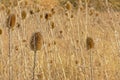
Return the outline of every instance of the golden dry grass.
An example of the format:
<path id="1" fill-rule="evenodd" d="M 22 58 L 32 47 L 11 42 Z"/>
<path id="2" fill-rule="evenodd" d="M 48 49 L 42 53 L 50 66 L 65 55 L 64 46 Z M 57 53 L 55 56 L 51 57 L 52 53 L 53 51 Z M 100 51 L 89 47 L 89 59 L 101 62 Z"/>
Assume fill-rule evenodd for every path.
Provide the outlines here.
<path id="1" fill-rule="evenodd" d="M 58 0 L 31 0 L 33 1 L 25 0 L 19 0 L 17 5 L 6 5 L 6 2 L 2 2 L 0 6 L 0 28 L 2 33 L 0 35 L 0 80 L 33 80 L 33 72 L 35 72 L 34 76 L 34 80 L 119 80 L 120 78 L 120 27 L 120 11 L 115 11 L 112 7 L 108 6 L 105 11 L 100 11 L 95 8 L 95 5 L 89 6 L 89 4 L 85 2 L 82 6 L 80 1 L 78 4 L 78 8 L 73 8 L 75 7 L 71 1 L 69 9 L 66 7 L 65 3 L 61 5 Z M 34 59 L 34 51 L 30 47 L 30 43 L 31 37 L 35 32 L 40 32 L 43 38 L 43 44 L 40 50 L 36 52 L 36 59 Z M 9 15 L 14 13 L 16 16 L 16 21 L 12 30 L 9 30 L 7 22 Z M 26 15 L 25 19 L 22 19 L 21 12 L 26 11 Z M 34 64 L 35 62 L 35 71 L 33 71 Z M 90 37 L 90 41 L 86 40 Z M 103 5 L 107 7 L 107 4 Z"/>

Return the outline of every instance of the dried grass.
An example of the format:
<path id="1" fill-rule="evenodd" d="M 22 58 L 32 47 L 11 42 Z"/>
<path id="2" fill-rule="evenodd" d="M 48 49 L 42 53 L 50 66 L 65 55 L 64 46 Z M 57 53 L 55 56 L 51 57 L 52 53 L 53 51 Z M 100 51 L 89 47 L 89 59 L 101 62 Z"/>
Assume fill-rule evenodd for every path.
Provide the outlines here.
<path id="1" fill-rule="evenodd" d="M 50 4 L 52 5 L 53 2 L 51 2 L 47 0 L 46 0 L 41 3 L 45 3 L 45 8 L 44 5 L 38 5 L 30 4 L 28 3 L 24 10 L 25 10 L 29 13 L 30 9 L 32 5 L 37 6 L 39 6 L 40 11 L 32 15 L 28 14 L 27 13 L 27 18 L 23 20 L 21 18 L 20 12 L 23 11 L 21 8 L 23 5 L 16 6 L 15 8 L 10 8 L 10 12 L 15 12 L 17 16 L 16 15 L 17 18 L 16 23 L 19 22 L 21 26 L 20 28 L 15 28 L 11 33 L 11 41 L 8 40 L 8 32 L 6 29 L 6 23 L 8 15 L 7 13 L 6 15 L 6 10 L 1 11 L 0 14 L 0 28 L 1 28 L 3 32 L 0 36 L 0 72 L 0 80 L 9 80 L 9 77 L 14 80 L 31 80 L 33 77 L 33 66 L 35 66 L 34 73 L 34 79 L 37 80 L 88 80 L 92 79 L 97 80 L 119 80 L 120 78 L 120 53 L 119 55 L 120 49 L 119 51 L 120 43 L 120 27 L 119 29 L 120 23 L 120 12 L 113 9 L 105 3 L 104 2 L 106 9 L 106 11 L 100 11 L 95 8 L 94 4 L 91 6 L 87 3 L 82 0 L 84 3 L 80 2 L 77 9 L 73 8 L 75 6 L 72 6 L 72 10 L 67 10 L 66 11 L 65 6 L 57 5 L 54 9 L 55 13 L 50 10 L 54 8 L 52 7 L 49 11 L 45 9 Z M 33 43 L 38 43 L 36 46 L 37 47 L 36 64 L 32 63 L 34 62 L 34 51 L 33 53 L 34 48 L 29 47 L 29 40 L 31 40 L 31 35 L 35 32 L 41 32 L 44 41 L 42 45 L 41 44 L 41 38 L 39 37 L 38 41 L 34 41 L 32 38 Z M 8 63 L 9 60 L 8 53 L 9 52 L 8 47 L 12 48 L 11 49 L 10 53 L 12 54 L 11 57 L 11 63 Z M 49 17 L 45 14 L 49 13 L 53 15 Z M 13 74 L 9 75 L 9 73 L 9 68 Z M 11 46 L 8 45 L 9 42 L 11 42 Z M 47 5 L 46 6 L 47 1 L 48 1 L 49 4 Z M 90 38 L 89 39 L 86 37 L 90 36 Z M 67 13 L 67 16 L 64 14 Z M 95 3 L 95 5 L 99 5 L 97 4 Z M 10 67 L 9 65 L 11 65 L 11 69 Z M 72 2 L 70 3 L 73 5 Z M 47 17 L 47 22 L 46 20 Z M 23 41 L 26 40 L 25 42 Z"/>

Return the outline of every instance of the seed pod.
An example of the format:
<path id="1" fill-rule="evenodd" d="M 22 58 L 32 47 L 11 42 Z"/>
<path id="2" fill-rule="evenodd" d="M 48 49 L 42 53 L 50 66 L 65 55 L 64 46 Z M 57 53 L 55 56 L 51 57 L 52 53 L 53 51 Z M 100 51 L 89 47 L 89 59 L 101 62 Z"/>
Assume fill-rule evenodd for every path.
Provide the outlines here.
<path id="1" fill-rule="evenodd" d="M 32 50 L 36 51 L 41 49 L 43 40 L 43 38 L 40 32 L 37 32 L 33 34 L 31 38 L 30 44 L 31 50 Z"/>
<path id="2" fill-rule="evenodd" d="M 80 62 L 77 60 L 75 60 L 75 64 L 78 64 Z"/>
<path id="3" fill-rule="evenodd" d="M 51 22 L 51 28 L 54 29 L 55 27 L 55 26 L 54 22 Z"/>
<path id="4" fill-rule="evenodd" d="M 21 14 L 22 19 L 25 19 L 27 15 L 25 11 L 22 11 Z"/>
<path id="5" fill-rule="evenodd" d="M 2 33 L 2 29 L 0 29 L 0 36 Z"/>
<path id="6" fill-rule="evenodd" d="M 92 38 L 91 37 L 87 37 L 86 42 L 87 50 L 88 50 L 92 48 L 94 48 L 94 42 Z"/>
<path id="7" fill-rule="evenodd" d="M 51 16 L 52 18 L 52 14 L 48 13 L 45 14 L 45 18 L 46 20 L 50 19 Z"/>
<path id="8" fill-rule="evenodd" d="M 67 10 L 71 10 L 72 9 L 72 5 L 71 2 L 67 1 L 69 2 L 66 2 L 65 6 Z"/>
<path id="9" fill-rule="evenodd" d="M 16 22 L 16 18 L 15 14 L 11 14 L 8 19 L 8 26 L 9 28 L 13 28 L 14 27 Z"/>
<path id="10" fill-rule="evenodd" d="M 52 14 L 55 14 L 55 11 L 53 7 L 51 10 Z"/>
<path id="11" fill-rule="evenodd" d="M 40 16 L 40 19 L 44 18 L 43 17 L 42 13 Z"/>

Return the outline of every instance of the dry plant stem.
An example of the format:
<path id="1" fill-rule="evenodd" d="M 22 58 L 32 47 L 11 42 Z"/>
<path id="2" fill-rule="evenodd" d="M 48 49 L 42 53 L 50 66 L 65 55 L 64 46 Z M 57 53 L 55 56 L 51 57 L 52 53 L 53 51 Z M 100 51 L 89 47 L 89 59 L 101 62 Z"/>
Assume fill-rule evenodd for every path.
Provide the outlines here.
<path id="1" fill-rule="evenodd" d="M 120 39 L 119 41 L 120 37 L 119 38 L 120 34 L 119 33 L 116 29 L 114 33 L 115 34 L 116 42 L 117 46 L 119 50 L 119 51 L 120 54 L 120 49 L 119 49 L 120 47 Z M 116 26 L 115 23 L 114 26 Z M 120 60 L 120 57 L 119 58 Z M 119 54 L 118 54 L 118 55 L 119 55 Z"/>
<path id="2" fill-rule="evenodd" d="M 44 47 L 46 59 L 47 63 L 46 62 L 48 69 L 47 68 L 48 74 L 48 80 L 52 80 L 51 73 L 50 69 L 51 71 L 50 66 L 50 62 L 49 64 L 50 57 L 47 49 L 47 45 L 44 44 Z M 47 78 L 46 76 L 45 78 L 45 73 L 43 69 L 43 80 L 46 80 Z M 41 23 L 39 23 L 41 27 L 42 27 Z M 49 41 L 51 41 L 49 37 L 48 36 Z M 39 19 L 38 20 L 39 22 Z"/>
<path id="3" fill-rule="evenodd" d="M 41 26 L 36 28 L 39 30 L 40 30 L 42 26 L 40 22 L 42 21 L 39 21 L 39 17 L 36 17 L 37 21 L 37 23 Z M 41 70 L 42 70 L 43 80 L 46 80 L 45 74 L 44 70 L 42 66 L 40 66 Z M 43 46 L 45 49 L 45 54 L 41 55 L 43 56 L 42 59 L 44 59 L 44 55 L 46 55 L 47 51 L 46 47 L 48 46 L 43 45 Z M 42 12 L 42 14 L 43 14 L 43 13 Z M 47 59 L 47 61 L 48 61 L 48 60 Z M 44 62 L 43 61 L 43 63 L 44 63 Z"/>
<path id="4" fill-rule="evenodd" d="M 85 30 L 86 32 L 85 39 L 88 35 L 88 29 L 87 31 L 88 25 L 88 4 L 87 0 L 85 0 L 86 2 L 85 1 L 86 5 L 86 17 L 84 18 L 86 18 L 85 22 L 86 20 L 85 25 Z"/>
<path id="5" fill-rule="evenodd" d="M 83 72 L 84 70 L 83 74 L 85 71 L 85 60 L 83 54 L 83 49 L 81 45 L 80 44 L 80 48 L 81 52 L 80 50 L 81 53 L 80 54 L 83 61 L 82 60 L 83 64 Z M 83 26 L 81 18 L 79 21 L 79 17 L 77 17 L 78 19 L 77 18 L 78 22 L 77 21 L 78 29 L 78 37 L 80 41 L 80 32 L 79 29 L 80 31 L 80 26 Z M 77 14 L 80 14 L 80 8 L 78 12 Z M 84 73 L 85 80 L 86 80 L 85 74 Z M 79 25 L 79 23 L 80 23 L 80 24 Z"/>
<path id="6" fill-rule="evenodd" d="M 46 47 L 48 47 L 44 45 L 45 53 L 46 56 L 48 57 L 47 51 Z M 47 66 L 50 67 L 49 64 L 50 66 L 49 62 Z M 48 58 L 45 59 L 47 59 L 47 63 L 48 62 Z M 50 74 L 49 72 L 49 76 L 50 78 Z M 47 79 L 49 80 L 49 78 Z M 49 70 L 48 69 L 48 71 L 49 71 Z M 44 76 L 45 76 L 45 75 L 44 74 Z M 45 80 L 45 77 L 44 78 Z"/>
<path id="7" fill-rule="evenodd" d="M 63 65 L 62 60 L 58 52 L 57 51 L 57 55 L 61 64 L 64 77 L 65 80 L 66 80 L 66 76 L 65 71 Z M 57 50 L 57 48 L 55 44 L 54 48 L 56 52 Z M 51 32 L 52 37 L 53 36 L 53 32 L 54 31 L 50 30 Z M 50 27 L 50 22 L 49 25 Z"/>
<path id="8" fill-rule="evenodd" d="M 57 48 L 56 45 L 54 47 L 56 52 L 61 65 L 64 77 L 65 80 L 67 80 L 65 70 L 63 66 L 63 64 L 62 60 L 60 56 Z M 53 34 L 52 30 L 51 33 Z M 60 22 L 60 21 L 59 20 L 59 22 Z"/>
<path id="9" fill-rule="evenodd" d="M 64 78 L 66 80 L 67 80 L 64 67 L 63 66 L 62 60 L 58 52 L 57 52 L 59 60 L 61 64 L 63 72 Z M 56 47 L 55 46 L 56 51 L 58 51 Z"/>
<path id="10" fill-rule="evenodd" d="M 22 46 L 21 39 L 19 31 L 18 32 L 18 38 L 20 42 L 20 48 L 22 49 L 21 52 L 22 54 L 23 51 Z M 22 58 L 22 55 L 20 54 L 21 59 L 20 62 L 21 60 L 20 65 L 22 65 L 22 60 L 21 62 Z M 18 79 L 20 79 L 20 77 L 22 76 L 18 76 Z M 21 75 L 20 72 L 18 73 Z M 21 69 L 18 70 L 21 71 Z M 16 33 L 17 35 L 17 32 Z"/>
<path id="11" fill-rule="evenodd" d="M 18 37 L 20 41 L 20 49 L 21 49 L 21 55 L 20 55 L 20 58 L 21 60 L 20 60 L 21 62 L 20 62 L 20 65 L 22 65 L 22 60 L 23 60 L 23 54 L 25 50 L 23 49 L 23 46 L 21 41 L 22 41 L 23 37 L 20 36 L 20 34 L 21 32 L 18 31 Z M 18 70 L 21 72 L 19 75 L 18 79 L 20 79 L 20 77 L 22 77 L 22 72 L 21 72 L 21 69 Z M 19 8 L 21 13 L 20 5 Z M 20 2 L 18 3 L 19 6 Z M 20 21 L 20 23 L 23 23 Z M 22 30 L 23 30 L 23 27 L 22 27 Z M 17 12 L 18 10 L 16 10 Z M 24 33 L 25 31 L 23 31 Z M 19 12 L 18 12 L 19 13 Z M 26 61 L 25 61 L 26 62 Z M 22 67 L 22 66 L 21 67 Z M 26 70 L 25 71 L 26 71 Z"/>
<path id="12" fill-rule="evenodd" d="M 8 53 L 9 61 L 9 80 L 12 80 L 12 71 L 11 68 L 12 70 L 11 59 L 11 55 L 12 57 L 11 50 L 11 31 L 9 27 L 8 31 L 9 43 L 9 55 Z"/>
<path id="13" fill-rule="evenodd" d="M 34 57 L 33 68 L 33 79 L 31 80 L 34 80 L 35 75 L 35 71 L 36 63 L 36 50 L 34 50 Z"/>
<path id="14" fill-rule="evenodd" d="M 86 32 L 85 38 L 87 38 L 88 34 L 88 29 L 87 31 L 88 25 L 88 0 L 85 0 L 86 6 L 86 22 L 85 26 L 86 30 L 85 28 Z M 93 80 L 93 73 L 92 60 L 92 52 L 90 52 L 90 80 Z"/>
<path id="15" fill-rule="evenodd" d="M 70 25 L 68 33 L 72 30 L 73 24 L 70 18 L 71 11 L 68 11 L 68 18 L 70 19 L 69 23 L 70 21 Z M 72 37 L 67 37 L 70 38 L 70 43 L 71 41 L 72 46 L 74 46 L 74 43 Z M 73 72 L 75 71 L 72 69 L 71 68 L 72 74 L 73 75 L 75 74 Z M 74 58 L 75 60 L 75 56 L 74 54 Z M 69 52 L 72 53 L 72 52 L 73 51 Z M 71 64 L 72 66 L 72 61 Z M 71 34 L 72 34 L 72 33 L 71 32 Z M 71 50 L 72 50 L 72 49 L 71 48 Z"/>
<path id="16" fill-rule="evenodd" d="M 49 62 L 49 57 L 47 52 L 48 52 L 46 47 L 48 46 L 44 46 L 45 52 L 45 54 L 47 58 L 46 57 L 47 62 Z M 48 63 L 47 64 L 49 73 L 48 80 L 52 79 L 51 78 L 50 68 L 50 64 Z M 44 79 L 45 79 L 45 78 L 44 77 Z"/>
<path id="17" fill-rule="evenodd" d="M 108 75 L 106 71 L 106 66 L 104 67 L 105 69 L 104 70 L 105 76 L 105 80 L 108 80 Z M 107 63 L 105 57 L 104 56 L 104 61 L 106 65 Z"/>
<path id="18" fill-rule="evenodd" d="M 109 76 L 106 70 L 107 69 L 106 66 L 104 68 L 105 80 L 108 80 L 108 76 Z M 108 9 L 107 8 L 108 14 L 110 16 L 109 8 L 108 4 L 108 0 L 106 0 L 106 4 Z M 104 58 L 104 63 L 107 64 L 105 57 Z M 113 53 L 114 53 L 113 49 L 115 48 L 112 49 Z M 114 24 L 114 23 L 113 22 L 113 24 Z"/>
<path id="19" fill-rule="evenodd" d="M 61 58 L 58 52 L 56 51 L 58 51 L 56 45 L 54 47 L 55 51 L 57 54 L 58 57 L 59 55 L 59 61 L 60 59 L 61 61 Z M 64 75 L 65 80 L 67 79 L 66 76 L 64 67 L 62 65 L 62 70 Z M 58 19 L 58 23 L 62 23 L 61 22 L 62 20 L 60 19 L 62 18 Z M 52 36 L 53 35 L 53 31 L 51 31 Z M 55 66 L 57 66 L 56 63 Z M 58 73 L 57 73 L 58 75 L 60 74 Z M 54 20 L 55 22 L 55 17 Z M 60 61 L 61 62 L 61 64 L 63 63 Z M 61 24 L 57 24 L 59 25 Z M 63 36 L 64 36 L 64 35 L 63 34 Z"/>
<path id="20" fill-rule="evenodd" d="M 25 68 L 25 77 L 27 75 L 26 70 L 26 65 L 27 67 L 26 62 L 27 62 L 26 57 L 26 51 L 23 47 L 23 49 L 24 53 L 23 51 L 24 55 L 24 63 L 25 61 L 24 65 L 25 63 L 24 68 L 25 66 L 24 70 Z M 23 30 L 24 34 L 23 34 L 25 38 L 23 38 L 27 40 L 26 37 L 27 35 L 26 34 L 27 30 L 26 32 L 26 27 L 25 20 L 24 22 L 23 20 L 24 24 L 23 27 L 24 25 Z"/>
<path id="21" fill-rule="evenodd" d="M 36 45 L 35 40 L 36 42 L 35 37 L 34 35 L 34 54 L 33 67 L 33 79 L 31 80 L 34 80 L 35 74 L 36 61 Z"/>
<path id="22" fill-rule="evenodd" d="M 112 44 L 112 46 L 111 44 L 112 48 L 113 56 L 116 55 L 115 52 L 115 48 L 113 42 L 114 42 L 112 38 L 110 38 L 110 40 Z M 105 74 L 106 80 L 108 80 L 108 73 L 106 71 L 106 66 L 105 69 Z M 112 19 L 111 20 L 113 24 L 112 26 L 117 26 L 113 23 L 116 23 L 112 20 L 114 19 Z M 108 15 L 112 18 L 112 15 L 108 12 Z M 114 33 L 115 35 L 115 31 L 117 30 L 113 29 L 115 30 Z M 117 41 L 116 40 L 116 42 L 117 42 Z"/>
<path id="23" fill-rule="evenodd" d="M 36 61 L 36 51 L 37 53 L 36 49 L 37 51 L 36 42 L 36 34 L 33 38 L 34 43 L 33 48 L 34 53 L 33 58 L 33 65 L 32 76 L 32 80 L 35 80 L 35 73 Z M 35 31 L 34 30 L 34 32 L 35 32 Z"/>
<path id="24" fill-rule="evenodd" d="M 104 67 L 105 79 L 106 80 L 108 80 L 108 75 L 106 71 L 106 67 Z M 104 56 L 103 59 L 104 57 L 103 61 L 101 60 L 99 61 L 104 62 L 104 64 L 106 64 L 106 60 Z M 100 59 L 99 51 L 97 49 L 97 54 Z M 104 48 L 102 41 L 101 42 L 101 43 Z"/>
<path id="25" fill-rule="evenodd" d="M 116 42 L 118 49 L 120 46 L 120 42 L 119 37 L 119 33 L 114 27 L 114 34 Z M 112 20 L 113 26 L 117 26 L 115 23 L 117 22 L 114 22 L 113 18 Z M 114 12 L 114 10 L 112 10 L 115 16 L 116 18 L 117 16 Z M 120 53 L 120 49 L 119 49 L 119 53 Z M 111 16 L 112 18 L 112 15 Z M 118 55 L 119 55 L 119 54 L 118 53 Z"/>
<path id="26" fill-rule="evenodd" d="M 52 80 L 51 79 L 50 66 L 51 65 L 47 62 L 49 62 L 49 58 L 48 54 L 47 45 L 44 44 L 43 46 L 45 53 L 47 63 L 49 74 L 48 78 L 49 76 L 48 80 Z M 41 65 L 41 67 L 43 76 L 43 80 L 46 80 L 47 78 L 45 75 L 44 69 L 42 67 Z M 42 25 L 39 21 L 39 17 L 36 17 L 37 20 L 41 27 L 42 27 Z M 40 27 L 38 27 L 38 30 L 40 30 Z M 50 42 L 50 38 L 48 36 L 48 38 Z M 44 59 L 44 56 L 43 57 Z M 43 63 L 44 63 L 44 62 L 43 61 Z"/>
<path id="27" fill-rule="evenodd" d="M 35 73 L 36 63 L 37 51 L 38 51 L 36 41 L 37 41 L 36 37 L 36 33 L 35 36 L 33 38 L 34 43 L 33 47 L 34 51 L 33 64 L 33 76 L 32 80 L 35 80 Z M 34 31 L 35 33 L 35 28 Z M 24 28 L 24 30 L 25 30 L 25 29 Z"/>
<path id="28" fill-rule="evenodd" d="M 50 69 L 51 71 L 50 67 L 50 63 L 49 62 L 51 55 L 49 56 L 47 53 L 47 60 L 48 64 L 47 62 L 48 69 L 49 73 L 48 71 L 49 75 L 48 80 L 51 80 L 52 79 Z M 50 23 L 48 21 L 48 27 Z M 50 38 L 48 38 L 49 40 L 50 42 Z M 47 50 L 47 49 L 46 48 L 46 50 Z M 50 53 L 49 52 L 49 54 L 50 54 Z"/>
<path id="29" fill-rule="evenodd" d="M 74 27 L 73 24 L 73 23 L 70 17 L 71 13 L 70 11 L 68 15 L 70 19 L 71 28 L 70 29 Z M 75 44 L 75 42 L 73 40 L 75 39 L 71 38 L 71 42 L 73 47 Z M 75 61 L 75 58 L 78 59 L 77 55 L 77 51 L 75 51 L 74 58 Z M 76 74 L 76 80 L 77 78 L 77 72 Z M 73 34 L 74 36 L 74 31 Z M 76 69 L 77 71 L 77 66 Z M 79 26 L 78 25 L 78 27 L 79 27 Z M 79 35 L 79 32 L 78 33 Z"/>
<path id="30" fill-rule="evenodd" d="M 90 72 L 90 78 L 91 76 L 90 80 L 93 80 L 93 69 L 92 62 L 93 60 L 92 51 L 90 51 L 90 69 L 91 67 Z"/>
<path id="31" fill-rule="evenodd" d="M 62 60 L 58 52 L 56 52 L 58 57 L 61 65 L 62 66 L 63 76 L 64 74 L 64 79 L 66 80 L 66 76 L 65 71 L 63 65 Z M 57 49 L 56 44 L 54 47 L 55 51 L 57 51 Z M 51 34 L 53 38 L 53 31 L 51 30 L 50 29 L 51 33 Z M 50 22 L 49 25 L 50 27 Z"/>
<path id="32" fill-rule="evenodd" d="M 45 80 L 45 74 L 43 69 L 42 66 L 40 66 L 42 70 L 43 78 L 43 80 Z M 37 20 L 40 25 L 41 28 L 42 26 L 40 22 L 38 17 L 36 17 Z M 46 54 L 47 52 L 45 48 Z M 42 60 L 44 57 L 43 55 Z M 39 27 L 38 28 L 40 31 Z M 43 46 L 44 46 L 44 45 L 43 44 Z"/>
<path id="33" fill-rule="evenodd" d="M 106 0 L 106 4 L 108 13 L 110 13 L 109 9 L 109 5 L 108 0 Z"/>

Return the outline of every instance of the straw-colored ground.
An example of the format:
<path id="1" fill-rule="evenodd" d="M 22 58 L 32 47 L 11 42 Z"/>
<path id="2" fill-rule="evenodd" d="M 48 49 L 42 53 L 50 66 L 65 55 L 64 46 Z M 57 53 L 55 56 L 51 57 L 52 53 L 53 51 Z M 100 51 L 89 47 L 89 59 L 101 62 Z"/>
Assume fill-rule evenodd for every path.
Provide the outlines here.
<path id="1" fill-rule="evenodd" d="M 42 36 L 41 38 L 43 41 L 41 45 L 40 44 L 37 46 L 42 46 L 41 49 L 36 52 L 35 71 L 34 80 L 119 80 L 120 78 L 120 13 L 118 8 L 112 8 L 110 4 L 108 6 L 106 1 L 105 5 L 107 5 L 106 10 L 102 11 L 100 7 L 100 10 L 93 5 L 89 6 L 91 4 L 84 2 L 73 2 L 66 2 L 67 0 L 64 2 L 55 0 L 18 0 L 14 0 L 14 4 L 9 2 L 8 0 L 1 0 L 0 7 L 0 80 L 32 80 L 33 78 L 34 55 L 34 51 L 30 47 L 30 40 L 32 35 L 36 32 L 40 32 Z M 9 28 L 8 19 L 11 14 L 15 14 L 16 18 L 15 25 L 13 28 Z M 94 42 L 87 43 L 86 40 L 89 36 Z M 120 5 L 119 0 L 118 3 L 113 3 Z M 22 14 L 23 10 L 25 13 Z"/>

